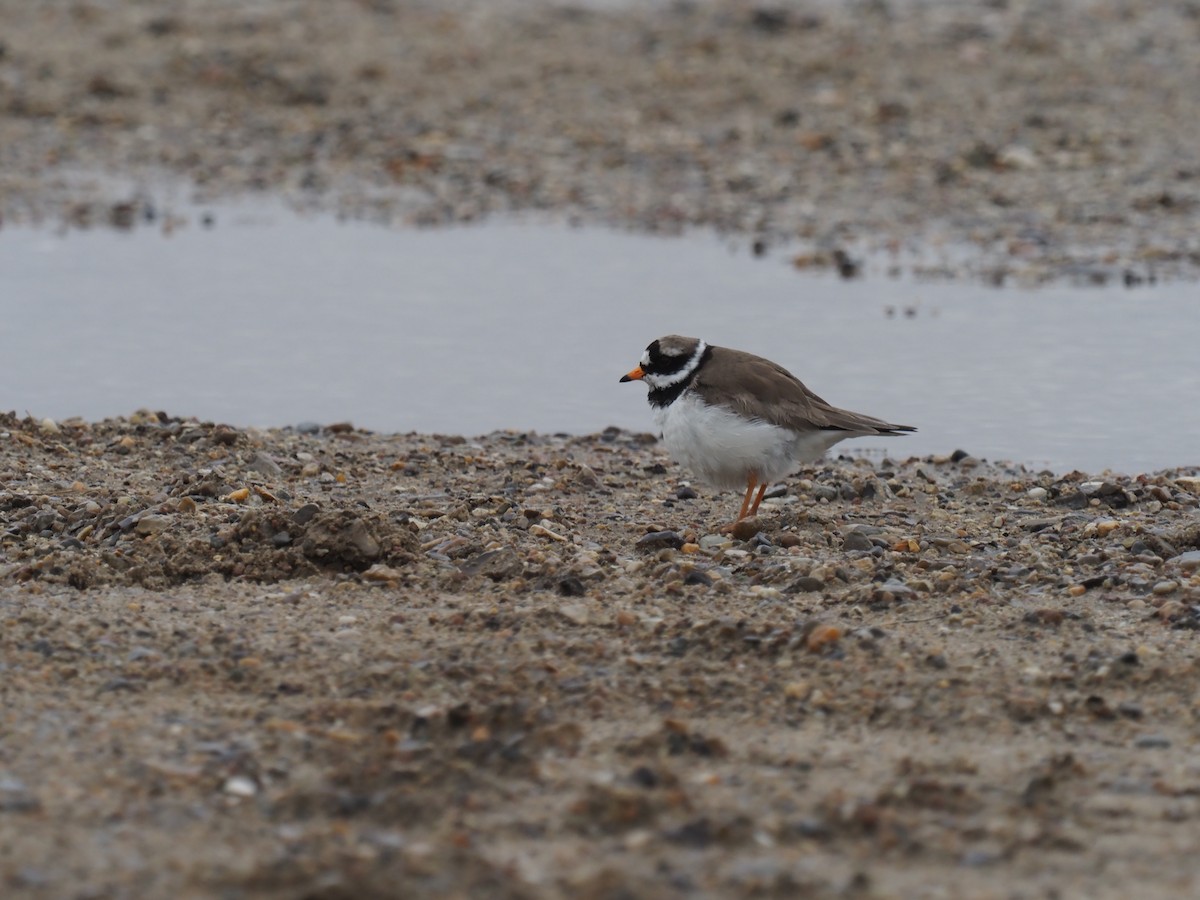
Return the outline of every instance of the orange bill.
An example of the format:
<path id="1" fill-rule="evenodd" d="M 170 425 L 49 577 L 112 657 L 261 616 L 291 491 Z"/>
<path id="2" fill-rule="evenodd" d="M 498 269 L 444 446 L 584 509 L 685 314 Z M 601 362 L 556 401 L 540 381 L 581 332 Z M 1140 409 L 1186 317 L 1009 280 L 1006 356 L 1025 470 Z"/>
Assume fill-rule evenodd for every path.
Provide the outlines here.
<path id="1" fill-rule="evenodd" d="M 645 374 L 642 368 L 638 366 L 625 375 L 621 377 L 620 382 L 622 383 L 642 379 Z"/>

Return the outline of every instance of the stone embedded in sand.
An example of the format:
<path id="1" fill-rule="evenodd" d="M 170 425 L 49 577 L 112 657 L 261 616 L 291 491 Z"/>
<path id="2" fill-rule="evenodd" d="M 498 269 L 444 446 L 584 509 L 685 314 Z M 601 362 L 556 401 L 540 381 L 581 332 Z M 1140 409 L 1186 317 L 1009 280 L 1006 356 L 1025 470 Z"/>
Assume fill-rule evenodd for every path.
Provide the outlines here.
<path id="1" fill-rule="evenodd" d="M 480 575 L 496 582 L 506 580 L 520 574 L 523 570 L 523 562 L 511 548 L 501 548 L 484 552 L 461 566 L 461 571 L 468 576 Z"/>
<path id="2" fill-rule="evenodd" d="M 1180 488 L 1194 494 L 1200 495 L 1200 476 L 1184 476 L 1175 479 L 1175 485 Z"/>
<path id="3" fill-rule="evenodd" d="M 754 517 L 740 520 L 733 524 L 730 532 L 735 539 L 742 541 L 748 541 L 752 539 L 761 531 L 762 525 L 761 519 Z"/>
<path id="4" fill-rule="evenodd" d="M 636 542 L 635 548 L 641 551 L 655 551 L 667 548 L 672 549 L 681 549 L 684 543 L 683 537 L 675 531 L 655 531 L 644 535 Z"/>
<path id="5" fill-rule="evenodd" d="M 170 518 L 164 515 L 152 514 L 147 515 L 143 515 L 137 522 L 135 531 L 139 534 L 144 535 L 156 534 L 166 530 L 170 524 Z"/>

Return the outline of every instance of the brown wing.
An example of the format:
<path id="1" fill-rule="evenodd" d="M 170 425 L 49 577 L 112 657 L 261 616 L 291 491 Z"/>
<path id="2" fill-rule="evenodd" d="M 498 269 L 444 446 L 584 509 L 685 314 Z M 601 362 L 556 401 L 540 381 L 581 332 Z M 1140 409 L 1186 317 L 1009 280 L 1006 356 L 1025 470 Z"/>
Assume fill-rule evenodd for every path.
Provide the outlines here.
<path id="1" fill-rule="evenodd" d="M 808 389 L 786 369 L 766 359 L 741 351 L 712 346 L 712 357 L 698 372 L 691 388 L 709 402 L 723 404 L 742 414 L 797 431 L 836 430 L 859 434 L 891 434 L 916 430 L 910 426 L 894 425 L 879 419 L 834 407 Z"/>

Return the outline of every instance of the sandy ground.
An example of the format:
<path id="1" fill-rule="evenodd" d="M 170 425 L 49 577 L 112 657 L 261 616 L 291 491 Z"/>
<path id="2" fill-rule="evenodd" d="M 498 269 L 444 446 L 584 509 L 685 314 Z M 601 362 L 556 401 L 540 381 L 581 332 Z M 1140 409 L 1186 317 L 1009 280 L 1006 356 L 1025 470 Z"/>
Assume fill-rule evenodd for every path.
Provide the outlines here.
<path id="1" fill-rule="evenodd" d="M 987 466 L 971 458 L 835 461 L 791 481 L 738 536 L 716 535 L 738 499 L 688 487 L 652 439 L 623 432 L 568 439 L 503 433 L 480 438 L 246 431 L 147 414 L 106 423 L 0 421 L 0 666 L 0 875 L 7 897 L 701 896 L 1188 897 L 1200 887 L 1193 855 L 1200 809 L 1195 641 L 1200 621 L 1200 478 L 1172 473 L 1129 481 L 1096 481 Z"/>
<path id="2" fill-rule="evenodd" d="M 790 479 L 732 539 L 717 534 L 738 500 L 689 483 L 650 436 L 613 431 L 586 437 L 371 435 L 346 426 L 260 432 L 146 412 L 102 424 L 0 416 L 0 891 L 6 898 L 723 897 L 1180 897 L 1200 894 L 1200 770 L 1195 639 L 1200 623 L 1200 480 L 1194 467 L 1130 479 L 989 465 L 962 454 L 907 460 L 901 438 L 870 460 L 837 459 Z M 612 12 L 526 3 L 279 2 L 0 3 L 0 211 L 4 227 L 36 222 L 135 227 L 164 221 L 155 183 L 183 176 L 205 197 L 261 190 L 303 206 L 428 225 L 526 209 L 659 231 L 705 224 L 796 253 L 803 265 L 841 265 L 872 246 L 945 256 L 928 274 L 1008 280 L 1193 278 L 1199 258 L 1200 22 L 1191 6 L 1138 2 L 665 6 Z"/>

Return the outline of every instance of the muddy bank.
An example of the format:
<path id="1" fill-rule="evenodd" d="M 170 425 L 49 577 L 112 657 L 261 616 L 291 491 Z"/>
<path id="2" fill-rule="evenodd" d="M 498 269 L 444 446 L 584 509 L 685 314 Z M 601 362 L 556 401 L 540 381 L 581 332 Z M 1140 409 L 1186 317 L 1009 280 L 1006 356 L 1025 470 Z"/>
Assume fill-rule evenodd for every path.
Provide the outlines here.
<path id="1" fill-rule="evenodd" d="M 704 225 L 729 232 L 762 250 L 793 254 L 801 266 L 831 266 L 853 274 L 867 249 L 885 249 L 927 277 L 977 277 L 996 283 L 1063 280 L 1141 284 L 1163 277 L 1196 277 L 1198 256 L 1200 97 L 1192 87 L 1200 56 L 1200 20 L 1190 6 L 1149 2 L 993 3 L 632 4 L 611 9 L 559 3 L 274 3 L 197 8 L 190 4 L 4 4 L 0 73 L 0 209 L 6 223 L 42 220 L 133 227 L 151 217 L 157 228 L 183 205 L 169 178 L 197 185 L 200 197 L 266 191 L 297 204 L 388 221 L 446 225 L 522 210 L 659 232 Z"/>

